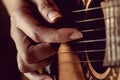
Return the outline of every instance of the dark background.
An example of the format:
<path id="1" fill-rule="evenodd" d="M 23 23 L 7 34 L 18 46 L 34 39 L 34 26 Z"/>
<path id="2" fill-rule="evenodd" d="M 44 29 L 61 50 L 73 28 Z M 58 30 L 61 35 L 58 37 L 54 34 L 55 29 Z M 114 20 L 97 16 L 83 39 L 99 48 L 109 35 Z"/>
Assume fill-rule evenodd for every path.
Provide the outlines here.
<path id="1" fill-rule="evenodd" d="M 12 40 L 10 36 L 10 24 L 9 17 L 4 6 L 3 5 L 1 1 L 0 2 L 0 80 L 20 80 L 20 73 L 17 67 L 16 56 L 16 49 Z"/>

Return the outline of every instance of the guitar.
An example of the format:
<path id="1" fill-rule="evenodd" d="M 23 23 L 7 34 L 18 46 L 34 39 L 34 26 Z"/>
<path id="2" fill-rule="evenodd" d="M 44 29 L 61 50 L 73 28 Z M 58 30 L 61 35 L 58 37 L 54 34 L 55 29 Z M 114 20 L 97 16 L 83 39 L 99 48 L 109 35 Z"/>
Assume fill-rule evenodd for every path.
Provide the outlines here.
<path id="1" fill-rule="evenodd" d="M 54 80 L 120 80 L 120 32 L 120 0 L 90 0 L 89 4 L 83 4 L 82 0 L 77 4 L 76 5 L 75 0 L 55 0 L 56 3 L 61 11 L 63 15 L 63 19 L 59 22 L 57 24 L 53 25 L 55 28 L 68 27 L 74 26 L 83 33 L 83 38 L 78 40 L 73 41 L 66 43 L 62 43 L 59 48 L 57 56 L 58 57 L 53 60 L 57 62 L 55 62 L 47 67 L 45 68 L 44 72 L 49 74 L 53 76 Z M 65 7 L 62 6 L 67 6 Z"/>
<path id="2" fill-rule="evenodd" d="M 67 43 L 61 45 L 58 52 L 58 80 L 120 80 L 120 67 L 119 69 L 120 63 L 120 32 L 119 34 L 120 29 L 119 26 L 120 28 L 119 20 L 120 22 L 119 16 L 120 18 L 120 0 L 107 0 L 103 2 L 100 2 L 103 0 L 92 0 L 89 6 L 89 8 L 85 9 L 86 8 L 82 6 L 82 4 L 76 7 L 78 7 L 76 10 L 70 10 L 73 12 L 67 16 L 66 13 L 71 11 L 66 11 L 65 14 L 63 13 L 68 18 L 72 16 L 72 18 L 67 22 L 69 26 L 73 25 L 78 27 L 75 27 L 80 30 L 83 34 L 84 38 L 82 39 Z M 67 21 L 66 19 L 64 22 Z"/>

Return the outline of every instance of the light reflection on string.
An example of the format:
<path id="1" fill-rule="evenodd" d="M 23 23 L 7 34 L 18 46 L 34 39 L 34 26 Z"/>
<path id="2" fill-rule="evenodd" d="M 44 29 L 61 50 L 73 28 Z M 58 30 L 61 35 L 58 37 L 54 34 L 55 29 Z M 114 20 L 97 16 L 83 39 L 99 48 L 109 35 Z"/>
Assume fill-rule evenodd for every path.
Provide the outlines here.
<path id="1" fill-rule="evenodd" d="M 72 43 L 86 43 L 99 42 L 105 42 L 107 40 L 105 39 L 95 39 L 93 40 L 86 40 L 74 42 Z"/>
<path id="2" fill-rule="evenodd" d="M 103 62 L 103 60 L 91 60 L 89 61 L 85 60 L 81 60 L 83 61 L 75 62 L 66 62 L 68 61 L 64 62 L 56 62 L 59 64 L 63 63 L 61 64 L 66 63 L 71 63 L 78 64 L 88 62 L 94 63 L 97 62 Z"/>
<path id="3" fill-rule="evenodd" d="M 81 30 L 82 33 L 89 32 L 98 31 L 105 30 L 105 28 L 94 28 L 96 29 L 91 29 Z"/>
<path id="4" fill-rule="evenodd" d="M 61 52 L 58 53 L 62 54 L 66 54 L 71 53 L 71 54 L 75 53 L 79 54 L 83 53 L 87 53 L 98 52 L 104 52 L 106 50 L 104 49 L 99 49 L 95 50 L 89 50 L 77 51 L 73 51 Z"/>
<path id="5" fill-rule="evenodd" d="M 111 7 L 112 7 L 114 6 L 109 6 L 105 7 L 96 7 L 84 9 L 78 10 L 71 11 L 74 13 L 77 13 L 89 11 L 96 10 L 103 9 Z M 120 4 L 116 5 L 114 7 L 120 7 Z"/>
<path id="6" fill-rule="evenodd" d="M 101 20 L 112 19 L 112 18 L 116 19 L 114 18 L 119 19 L 120 17 L 120 16 L 112 16 L 108 17 L 103 17 L 90 19 L 82 20 L 75 21 L 75 23 L 80 23 L 89 22 Z M 97 7 L 84 9 L 80 10 L 75 10 L 71 12 L 76 13 L 78 13 L 86 11 L 90 11 L 95 10 L 109 8 L 114 7 L 118 7 L 119 9 L 120 5 L 120 4 L 116 4 L 118 5 L 114 5 L 105 7 Z M 71 54 L 75 53 L 79 54 L 84 53 L 89 53 L 87 54 L 91 53 L 89 54 L 96 52 L 105 52 L 106 49 L 99 49 L 97 50 L 87 50 L 79 51 L 75 51 L 71 52 L 73 51 L 69 52 L 59 52 L 62 54 L 71 53 Z M 84 43 L 97 42 L 105 41 L 108 39 L 97 39 L 95 40 L 85 40 L 77 42 L 74 43 Z M 84 30 L 80 31 L 84 33 L 85 32 L 89 32 L 101 30 L 107 30 L 104 28 L 97 28 L 99 29 L 94 29 Z M 76 64 L 83 62 L 88 62 L 86 59 L 85 61 L 75 62 L 59 62 L 62 63 L 76 63 L 74 64 L 78 63 Z M 103 62 L 103 60 L 90 60 L 90 62 Z M 108 1 L 110 0 L 105 0 Z M 111 27 L 110 29 L 112 29 Z"/>
<path id="7" fill-rule="evenodd" d="M 115 16 L 111 17 L 102 17 L 90 19 L 80 20 L 74 22 L 76 23 L 80 23 L 89 22 L 101 20 L 105 20 L 115 18 L 117 19 L 120 18 L 120 16 Z"/>

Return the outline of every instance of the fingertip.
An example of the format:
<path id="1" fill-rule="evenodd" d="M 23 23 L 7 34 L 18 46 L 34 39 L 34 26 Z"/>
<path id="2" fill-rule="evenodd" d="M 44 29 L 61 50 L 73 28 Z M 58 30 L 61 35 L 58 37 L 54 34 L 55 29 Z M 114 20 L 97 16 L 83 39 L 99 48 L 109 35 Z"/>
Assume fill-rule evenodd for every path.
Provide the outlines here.
<path id="1" fill-rule="evenodd" d="M 68 37 L 72 40 L 78 39 L 83 37 L 83 34 L 81 32 L 77 31 L 75 32 L 74 32 Z"/>
<path id="2" fill-rule="evenodd" d="M 55 11 L 52 11 L 48 13 L 48 19 L 49 19 L 51 23 L 55 23 L 56 22 L 62 18 L 62 16 L 59 12 Z"/>

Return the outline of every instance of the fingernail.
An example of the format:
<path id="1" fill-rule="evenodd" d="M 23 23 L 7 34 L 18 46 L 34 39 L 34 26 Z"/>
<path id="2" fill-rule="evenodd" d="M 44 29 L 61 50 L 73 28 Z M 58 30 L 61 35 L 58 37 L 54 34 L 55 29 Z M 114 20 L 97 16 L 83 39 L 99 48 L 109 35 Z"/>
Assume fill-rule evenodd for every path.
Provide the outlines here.
<path id="1" fill-rule="evenodd" d="M 54 80 L 52 78 L 48 76 L 44 76 L 44 77 L 40 79 L 42 80 Z"/>
<path id="2" fill-rule="evenodd" d="M 51 11 L 48 15 L 49 19 L 53 22 L 55 22 L 60 19 L 61 19 L 62 15 L 61 17 L 61 14 L 56 11 Z"/>
<path id="3" fill-rule="evenodd" d="M 51 80 L 53 79 L 49 79 L 45 78 L 45 79 L 42 80 Z"/>
<path id="4" fill-rule="evenodd" d="M 77 31 L 77 32 L 72 33 L 69 37 L 70 39 L 75 40 L 73 39 L 78 39 L 83 37 L 82 33 Z"/>

